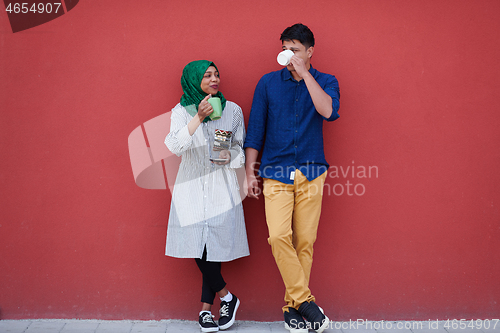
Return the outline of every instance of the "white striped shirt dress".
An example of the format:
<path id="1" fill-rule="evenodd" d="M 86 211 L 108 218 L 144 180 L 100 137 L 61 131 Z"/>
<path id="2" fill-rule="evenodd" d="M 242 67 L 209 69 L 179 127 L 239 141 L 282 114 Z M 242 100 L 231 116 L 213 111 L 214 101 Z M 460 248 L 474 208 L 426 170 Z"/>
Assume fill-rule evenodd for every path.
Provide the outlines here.
<path id="1" fill-rule="evenodd" d="M 187 126 L 192 117 L 180 103 L 172 109 L 170 131 L 165 140 L 165 144 L 172 153 L 182 157 L 173 191 L 166 240 L 166 255 L 179 258 L 201 258 L 206 245 L 207 261 L 224 262 L 250 255 L 248 245 L 239 185 L 235 169 L 244 167 L 245 159 L 243 147 L 245 132 L 242 110 L 237 104 L 227 101 L 220 119 L 203 123 L 197 128 L 193 135 L 189 135 Z M 216 130 L 232 131 L 231 154 L 231 162 L 225 165 L 218 165 L 210 161 L 210 157 L 217 158 L 212 151 Z"/>

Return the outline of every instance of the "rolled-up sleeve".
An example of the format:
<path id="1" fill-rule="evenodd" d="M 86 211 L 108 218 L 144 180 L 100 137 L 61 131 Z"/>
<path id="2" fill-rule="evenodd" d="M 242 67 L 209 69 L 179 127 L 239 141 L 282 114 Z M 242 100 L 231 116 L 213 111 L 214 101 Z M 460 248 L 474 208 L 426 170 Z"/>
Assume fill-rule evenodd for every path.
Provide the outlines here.
<path id="1" fill-rule="evenodd" d="M 339 114 L 338 113 L 340 105 L 339 98 L 340 100 L 340 94 L 338 81 L 334 76 L 330 76 L 330 77 L 326 84 L 324 88 L 324 90 L 332 99 L 332 113 L 329 118 L 323 117 L 327 121 L 333 121 L 339 118 Z"/>
<path id="2" fill-rule="evenodd" d="M 243 144 L 245 140 L 245 130 L 243 114 L 241 108 L 238 106 L 234 112 L 233 117 L 233 137 L 231 142 L 231 146 L 230 150 L 231 154 L 231 161 L 228 166 L 229 168 L 233 168 L 235 169 L 243 167 L 245 163 L 245 156 L 243 148 Z"/>

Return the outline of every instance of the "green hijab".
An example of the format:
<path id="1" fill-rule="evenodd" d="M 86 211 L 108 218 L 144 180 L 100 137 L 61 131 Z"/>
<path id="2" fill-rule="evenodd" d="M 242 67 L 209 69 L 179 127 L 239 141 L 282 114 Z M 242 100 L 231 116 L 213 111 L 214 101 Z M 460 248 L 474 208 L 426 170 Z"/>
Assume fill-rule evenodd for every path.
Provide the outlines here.
<path id="1" fill-rule="evenodd" d="M 189 114 L 194 117 L 197 113 L 199 104 L 207 95 L 201 88 L 201 82 L 206 71 L 210 66 L 214 66 L 218 70 L 216 66 L 213 62 L 205 60 L 192 61 L 184 67 L 181 79 L 181 85 L 183 90 L 183 94 L 180 100 L 180 104 L 185 107 Z M 219 90 L 217 94 L 211 97 L 219 97 L 221 100 L 222 108 L 224 111 L 226 100 Z M 204 122 L 211 121 L 210 117 L 205 117 Z"/>

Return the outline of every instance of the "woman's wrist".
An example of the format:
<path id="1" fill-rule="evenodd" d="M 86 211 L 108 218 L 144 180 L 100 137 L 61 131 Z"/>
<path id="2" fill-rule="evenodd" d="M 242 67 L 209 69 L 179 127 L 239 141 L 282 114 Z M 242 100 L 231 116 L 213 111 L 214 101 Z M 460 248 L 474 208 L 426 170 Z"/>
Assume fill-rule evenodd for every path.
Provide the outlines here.
<path id="1" fill-rule="evenodd" d="M 197 116 L 197 118 L 200 124 L 202 123 L 205 117 L 204 117 L 198 113 Z"/>
<path id="2" fill-rule="evenodd" d="M 202 121 L 199 116 L 197 113 L 197 115 L 193 117 L 191 121 L 188 123 L 188 127 L 189 135 L 191 135 L 191 137 L 202 122 Z"/>

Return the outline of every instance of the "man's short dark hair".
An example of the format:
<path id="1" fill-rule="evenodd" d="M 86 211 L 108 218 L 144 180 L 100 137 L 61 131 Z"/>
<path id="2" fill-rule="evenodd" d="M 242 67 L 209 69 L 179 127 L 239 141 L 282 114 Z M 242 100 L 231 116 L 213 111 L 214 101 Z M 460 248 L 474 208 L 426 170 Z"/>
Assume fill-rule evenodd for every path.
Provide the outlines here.
<path id="1" fill-rule="evenodd" d="M 285 41 L 297 40 L 307 48 L 307 49 L 315 44 L 314 36 L 311 30 L 306 26 L 300 23 L 297 23 L 285 29 L 281 35 L 280 39 L 282 42 Z"/>

